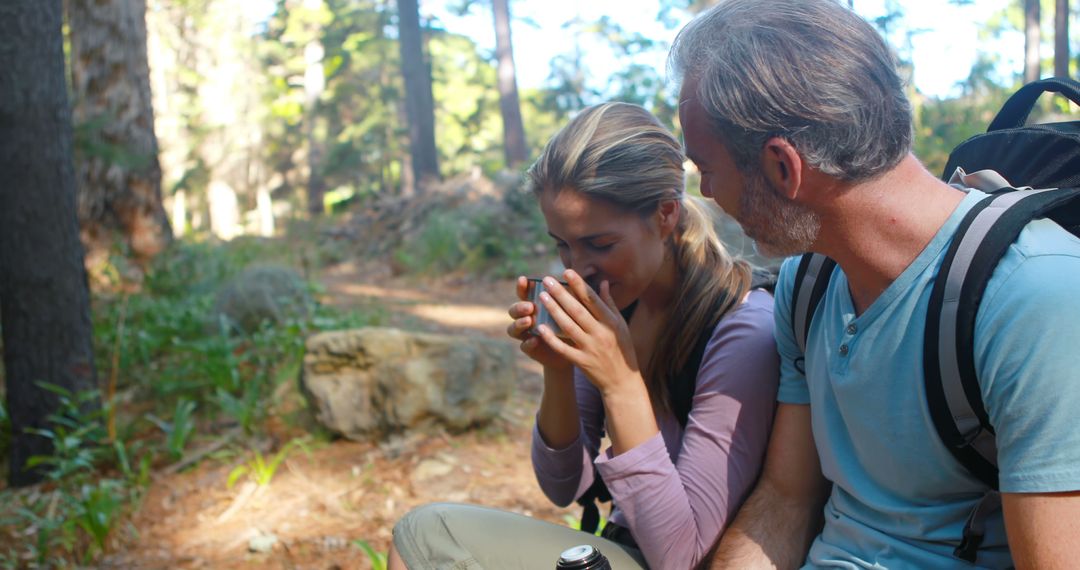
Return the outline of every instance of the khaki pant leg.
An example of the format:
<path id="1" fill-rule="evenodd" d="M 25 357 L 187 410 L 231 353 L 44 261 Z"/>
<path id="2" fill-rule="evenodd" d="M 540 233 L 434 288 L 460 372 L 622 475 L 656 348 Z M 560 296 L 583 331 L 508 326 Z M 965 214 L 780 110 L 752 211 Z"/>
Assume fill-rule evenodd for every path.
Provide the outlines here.
<path id="1" fill-rule="evenodd" d="M 471 569 L 506 570 L 553 570 L 562 551 L 577 545 L 591 544 L 607 557 L 614 570 L 634 570 L 647 568 L 640 551 L 570 528 L 499 510 L 463 504 L 437 503 L 417 508 L 405 515 L 394 528 L 393 538 L 395 547 L 410 570 L 448 570 Z"/>

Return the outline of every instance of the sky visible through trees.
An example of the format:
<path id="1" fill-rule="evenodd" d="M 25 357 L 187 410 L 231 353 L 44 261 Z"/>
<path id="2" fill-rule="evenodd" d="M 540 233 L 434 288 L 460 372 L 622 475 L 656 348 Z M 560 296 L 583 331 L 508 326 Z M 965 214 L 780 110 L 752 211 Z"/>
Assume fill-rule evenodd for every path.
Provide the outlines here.
<path id="1" fill-rule="evenodd" d="M 956 84 L 967 77 L 979 51 L 993 54 L 997 60 L 995 72 L 1004 80 L 1021 69 L 1023 37 L 1018 30 L 1003 30 L 999 38 L 990 38 L 982 31 L 993 17 L 1007 6 L 1011 0 L 975 0 L 970 5 L 955 6 L 940 0 L 913 0 L 898 2 L 887 0 L 855 0 L 855 11 L 872 22 L 898 7 L 904 13 L 890 38 L 894 46 L 909 53 L 915 69 L 914 81 L 917 88 L 926 95 L 942 97 L 956 94 Z M 629 32 L 638 32 L 662 44 L 639 55 L 634 60 L 663 69 L 667 45 L 689 17 L 687 13 L 672 11 L 673 26 L 670 30 L 657 20 L 658 2 L 651 0 L 543 0 L 521 0 L 514 3 L 514 28 L 519 85 L 526 88 L 542 86 L 550 74 L 549 61 L 560 53 L 570 50 L 574 43 L 574 27 L 563 25 L 576 18 L 592 23 L 606 14 Z M 435 17 L 446 29 L 472 37 L 483 49 L 494 49 L 494 35 L 484 14 L 477 12 L 458 17 L 449 10 L 447 1 L 421 1 L 421 14 Z M 580 38 L 588 44 L 582 48 L 589 56 L 587 63 L 594 76 L 603 77 L 617 70 L 622 64 L 598 38 Z M 910 48 L 905 45 L 907 32 L 913 32 Z M 1049 18 L 1044 18 L 1044 26 L 1052 24 Z"/>

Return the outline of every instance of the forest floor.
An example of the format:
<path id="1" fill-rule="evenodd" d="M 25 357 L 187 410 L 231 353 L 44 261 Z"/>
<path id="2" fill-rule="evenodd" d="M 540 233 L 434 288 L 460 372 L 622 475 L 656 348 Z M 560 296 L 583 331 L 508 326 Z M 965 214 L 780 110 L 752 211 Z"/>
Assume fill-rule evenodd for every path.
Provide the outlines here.
<path id="1" fill-rule="evenodd" d="M 517 390 L 498 420 L 484 428 L 460 434 L 437 433 L 364 443 L 341 440 L 312 444 L 289 453 L 269 485 L 260 487 L 250 483 L 228 486 L 229 473 L 240 461 L 207 460 L 184 472 L 156 474 L 138 510 L 131 516 L 129 531 L 136 538 L 106 557 L 101 568 L 346 569 L 371 567 L 370 559 L 356 542 L 362 540 L 381 553 L 389 548 L 393 523 L 413 507 L 435 501 L 465 502 L 491 506 L 562 524 L 566 515 L 577 516 L 577 509 L 558 509 L 539 490 L 530 466 L 529 441 L 541 384 L 540 367 L 519 353 Z M 500 339 L 513 343 L 504 333 L 509 320 L 505 310 L 514 299 L 513 281 L 425 280 L 392 276 L 386 267 L 346 262 L 326 269 L 321 277 L 327 291 L 323 302 L 342 308 L 379 308 L 386 316 L 386 326 Z M 272 421 L 268 446 L 304 435 L 303 430 L 284 421 Z M 279 394 L 281 401 L 300 397 L 295 394 Z"/>

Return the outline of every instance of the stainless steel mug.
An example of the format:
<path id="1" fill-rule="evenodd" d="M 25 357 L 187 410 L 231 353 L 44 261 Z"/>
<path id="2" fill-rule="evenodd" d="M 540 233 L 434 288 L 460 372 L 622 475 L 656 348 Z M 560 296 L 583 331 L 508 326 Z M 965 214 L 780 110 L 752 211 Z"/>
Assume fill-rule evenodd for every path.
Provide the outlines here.
<path id="1" fill-rule="evenodd" d="M 545 324 L 549 326 L 555 334 L 561 338 L 566 338 L 566 336 L 540 300 L 540 293 L 546 290 L 541 278 L 528 278 L 527 300 L 533 303 L 536 311 L 533 316 L 535 321 L 529 332 L 534 335 L 539 335 L 538 328 L 540 324 Z M 565 287 L 568 285 L 563 282 L 559 282 Z"/>

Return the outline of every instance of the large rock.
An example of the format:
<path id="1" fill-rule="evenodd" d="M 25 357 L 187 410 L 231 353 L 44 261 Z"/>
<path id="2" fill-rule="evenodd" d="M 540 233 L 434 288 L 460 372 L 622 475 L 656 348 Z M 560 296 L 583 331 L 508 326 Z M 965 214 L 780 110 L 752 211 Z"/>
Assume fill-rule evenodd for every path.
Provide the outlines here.
<path id="1" fill-rule="evenodd" d="M 437 424 L 452 430 L 459 430 L 484 423 L 496 417 L 511 394 L 516 378 L 514 347 L 510 344 L 486 339 L 408 332 L 396 329 L 373 327 L 316 334 L 307 340 L 302 375 L 304 389 L 313 405 L 318 421 L 331 430 L 351 439 L 366 439 L 412 429 L 421 429 Z"/>

